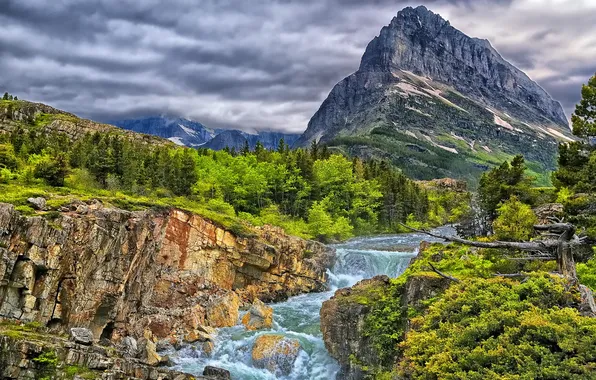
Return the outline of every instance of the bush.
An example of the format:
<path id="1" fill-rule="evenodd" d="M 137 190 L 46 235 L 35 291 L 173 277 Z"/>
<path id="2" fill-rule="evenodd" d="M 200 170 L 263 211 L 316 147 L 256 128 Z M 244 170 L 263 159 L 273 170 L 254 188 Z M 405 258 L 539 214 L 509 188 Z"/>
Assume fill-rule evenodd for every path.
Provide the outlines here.
<path id="1" fill-rule="evenodd" d="M 516 196 L 512 196 L 510 199 L 500 205 L 497 209 L 497 217 L 493 224 L 493 229 L 497 239 L 508 241 L 519 241 L 528 240 L 533 236 L 534 230 L 533 226 L 538 222 L 537 217 L 529 206 L 520 202 Z"/>
<path id="2" fill-rule="evenodd" d="M 224 201 L 220 199 L 210 199 L 207 203 L 207 208 L 213 211 L 229 216 L 235 216 L 235 211 L 233 206 Z"/>
<path id="3" fill-rule="evenodd" d="M 42 160 L 35 166 L 34 175 L 37 178 L 43 179 L 51 186 L 63 187 L 65 183 L 65 179 L 68 173 L 68 167 L 66 159 L 63 155 L 59 155 L 54 158 L 47 157 Z"/>
<path id="4" fill-rule="evenodd" d="M 13 146 L 9 144 L 0 144 L 0 167 L 8 169 L 14 171 L 17 167 L 17 158 L 16 158 Z"/>
<path id="5" fill-rule="evenodd" d="M 2 168 L 1 170 L 0 168 L 0 183 L 6 184 L 11 180 L 13 176 L 11 171 L 10 170 L 6 168 Z"/>
<path id="6" fill-rule="evenodd" d="M 99 187 L 95 180 L 94 176 L 85 169 L 78 169 L 73 169 L 66 179 L 65 178 L 65 183 L 68 187 L 81 190 L 96 189 Z"/>

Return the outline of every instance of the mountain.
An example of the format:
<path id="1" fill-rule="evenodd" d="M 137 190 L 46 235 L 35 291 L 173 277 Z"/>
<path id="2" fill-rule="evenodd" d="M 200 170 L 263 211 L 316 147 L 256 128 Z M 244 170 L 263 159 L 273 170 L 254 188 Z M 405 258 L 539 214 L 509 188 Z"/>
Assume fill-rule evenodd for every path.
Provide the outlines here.
<path id="1" fill-rule="evenodd" d="M 485 40 L 469 37 L 452 26 L 440 16 L 421 6 L 417 8 L 404 8 L 367 46 L 358 71 L 338 83 L 309 122 L 308 128 L 294 146 L 307 146 L 313 141 L 318 141 L 349 154 L 385 158 L 400 167 L 409 175 L 420 180 L 449 176 L 472 179 L 488 167 L 522 152 L 535 172 L 554 169 L 558 141 L 573 140 L 568 121 L 560 104 L 525 74 L 508 62 Z"/>
<path id="2" fill-rule="evenodd" d="M 136 132 L 148 134 L 168 139 L 179 145 L 194 146 L 198 146 L 203 144 L 212 139 L 219 131 L 209 129 L 200 123 L 186 119 L 178 118 L 171 118 L 160 116 L 153 116 L 144 118 L 113 121 L 109 123 L 124 129 Z"/>
<path id="3" fill-rule="evenodd" d="M 266 131 L 262 131 L 253 134 L 242 131 L 221 129 L 211 129 L 198 122 L 193 121 L 181 118 L 171 118 L 163 116 L 153 116 L 139 119 L 131 119 L 111 121 L 110 123 L 124 129 L 136 132 L 158 136 L 168 139 L 179 145 L 183 145 L 191 147 L 205 147 L 218 150 L 223 149 L 227 146 L 239 149 L 247 142 L 252 149 L 254 147 L 259 140 L 266 149 L 276 149 L 282 137 L 287 144 L 292 145 L 300 136 L 300 134 L 296 134 Z"/>
<path id="4" fill-rule="evenodd" d="M 212 139 L 203 145 L 202 147 L 211 149 L 216 150 L 221 150 L 227 147 L 231 149 L 233 148 L 237 151 L 242 149 L 247 140 L 244 136 L 240 131 L 232 130 L 228 130 L 222 132 L 218 134 Z"/>

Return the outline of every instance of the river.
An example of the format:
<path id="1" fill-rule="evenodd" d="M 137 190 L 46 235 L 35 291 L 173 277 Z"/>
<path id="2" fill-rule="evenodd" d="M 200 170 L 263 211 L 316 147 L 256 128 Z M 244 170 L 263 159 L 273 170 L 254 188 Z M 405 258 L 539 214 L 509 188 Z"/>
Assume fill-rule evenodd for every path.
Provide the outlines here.
<path id="1" fill-rule="evenodd" d="M 294 297 L 284 302 L 271 305 L 274 310 L 274 328 L 267 330 L 248 332 L 242 325 L 219 329 L 215 343 L 215 350 L 210 358 L 190 347 L 184 348 L 170 356 L 176 364 L 176 369 L 199 376 L 206 365 L 224 368 L 230 371 L 233 379 L 244 380 L 260 380 L 281 379 L 294 380 L 317 379 L 325 380 L 334 379 L 339 367 L 336 361 L 330 357 L 325 348 L 320 330 L 319 312 L 323 302 L 331 297 L 337 289 L 351 286 L 361 280 L 383 274 L 392 277 L 397 277 L 405 270 L 411 258 L 416 256 L 420 240 L 431 240 L 427 235 L 413 234 L 386 235 L 353 239 L 341 244 L 333 245 L 337 253 L 337 261 L 333 269 L 329 271 L 330 290 L 326 292 L 306 294 Z M 265 370 L 256 368 L 251 365 L 251 351 L 255 338 L 261 334 L 282 334 L 299 340 L 303 349 L 295 363 L 292 372 L 289 376 L 280 378 Z M 445 231 L 450 227 L 442 227 L 442 233 L 452 231 Z"/>

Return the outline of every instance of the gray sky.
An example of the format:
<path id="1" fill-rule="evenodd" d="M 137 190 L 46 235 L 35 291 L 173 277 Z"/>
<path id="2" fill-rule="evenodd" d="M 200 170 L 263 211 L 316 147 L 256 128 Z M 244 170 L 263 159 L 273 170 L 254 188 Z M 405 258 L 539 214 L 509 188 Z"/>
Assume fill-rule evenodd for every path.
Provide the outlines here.
<path id="1" fill-rule="evenodd" d="M 450 21 L 452 25 L 470 36 L 489 39 L 499 52 L 540 84 L 571 113 L 580 96 L 580 88 L 596 70 L 596 0 L 441 0 L 417 2 L 394 0 L 142 0 L 0 0 L 0 89 L 29 100 L 40 101 L 85 117 L 102 120 L 152 115 L 163 113 L 190 118 L 212 127 L 283 130 L 301 133 L 335 83 L 356 70 L 367 43 L 405 6 L 422 4 Z"/>

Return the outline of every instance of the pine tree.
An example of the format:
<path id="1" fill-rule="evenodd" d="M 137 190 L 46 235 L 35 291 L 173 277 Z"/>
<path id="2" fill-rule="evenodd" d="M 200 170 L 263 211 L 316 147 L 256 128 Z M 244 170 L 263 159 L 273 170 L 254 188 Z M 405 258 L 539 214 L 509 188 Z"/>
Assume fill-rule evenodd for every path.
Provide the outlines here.
<path id="1" fill-rule="evenodd" d="M 250 148 L 248 142 L 248 140 L 245 140 L 243 146 L 241 150 L 241 154 L 245 156 L 249 154 L 250 152 Z"/>
<path id="2" fill-rule="evenodd" d="M 8 92 L 5 92 L 2 99 L 5 100 L 9 100 L 9 96 Z"/>
<path id="3" fill-rule="evenodd" d="M 289 149 L 289 147 L 285 142 L 284 138 L 282 136 L 279 141 L 277 151 L 281 154 L 285 154 Z"/>
<path id="4" fill-rule="evenodd" d="M 587 84 L 582 87 L 582 98 L 579 104 L 576 105 L 576 109 L 572 117 L 573 133 L 577 136 L 588 139 L 592 139 L 596 137 L 596 73 L 589 81 Z"/>

